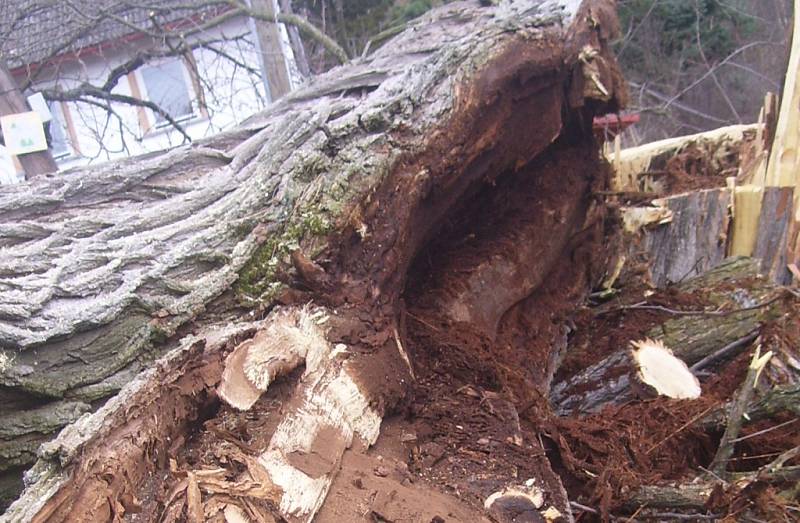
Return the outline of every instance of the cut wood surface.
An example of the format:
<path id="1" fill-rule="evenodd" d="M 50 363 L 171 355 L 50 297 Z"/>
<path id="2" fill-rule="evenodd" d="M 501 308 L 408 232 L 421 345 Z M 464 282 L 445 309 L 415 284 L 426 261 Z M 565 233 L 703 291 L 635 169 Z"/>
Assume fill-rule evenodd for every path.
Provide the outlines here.
<path id="1" fill-rule="evenodd" d="M 634 383 L 639 382 L 645 387 L 649 387 L 657 395 L 661 395 L 676 399 L 695 399 L 701 396 L 701 390 L 699 382 L 685 363 L 674 355 L 670 350 L 661 343 L 650 339 L 632 342 L 632 352 L 631 357 L 635 376 Z"/>
<path id="2" fill-rule="evenodd" d="M 735 202 L 733 204 L 733 225 L 729 248 L 729 254 L 733 256 L 750 256 L 753 252 L 758 238 L 757 234 L 759 230 L 759 220 L 762 213 L 762 203 L 764 195 L 764 187 L 753 185 L 737 186 L 733 190 Z"/>
<path id="3" fill-rule="evenodd" d="M 768 319 L 774 315 L 775 303 L 767 303 L 777 290 L 772 283 L 757 277 L 757 262 L 747 258 L 730 258 L 711 271 L 683 283 L 678 288 L 684 291 L 702 289 L 710 294 L 709 298 L 717 309 L 706 314 L 701 311 L 687 314 L 676 312 L 672 318 L 652 329 L 648 336 L 658 340 L 671 349 L 676 356 L 691 366 L 705 357 L 753 333 Z M 621 404 L 635 397 L 635 390 L 631 389 L 629 351 L 628 347 L 620 347 L 619 351 L 577 373 L 567 380 L 554 384 L 549 397 L 554 409 L 559 415 L 596 413 L 608 404 Z M 745 282 L 750 291 L 741 290 L 731 297 L 729 289 L 738 280 Z M 760 282 L 754 285 L 750 280 Z M 763 304 L 760 308 L 754 305 Z"/>
<path id="4" fill-rule="evenodd" d="M 164 153 L 78 170 L 0 190 L 0 341 L 3 351 L 0 397 L 10 414 L 82 401 L 70 411 L 113 393 L 170 347 L 179 347 L 153 369 L 139 375 L 93 416 L 84 416 L 41 450 L 26 491 L 1 521 L 105 520 L 136 509 L 139 492 L 185 443 L 187 427 L 200 418 L 222 376 L 224 355 L 242 340 L 220 326 L 242 314 L 258 318 L 265 333 L 284 315 L 296 323 L 309 300 L 316 305 L 318 350 L 299 350 L 280 372 L 265 359 L 250 362 L 265 371 L 260 386 L 302 361 L 307 365 L 266 448 L 246 463 L 249 476 L 224 479 L 253 486 L 258 502 L 273 503 L 280 517 L 308 521 L 320 510 L 346 449 L 375 442 L 383 416 L 398 409 L 415 378 L 402 342 L 401 297 L 413 259 L 457 210 L 493 187 L 499 178 L 532 173 L 553 160 L 579 158 L 592 170 L 577 171 L 573 197 L 548 203 L 568 220 L 554 220 L 548 207 L 535 208 L 533 223 L 561 224 L 565 238 L 589 234 L 602 224 L 602 212 L 589 204 L 591 188 L 605 184 L 605 172 L 597 166 L 590 125 L 596 112 L 618 109 L 625 92 L 608 44 L 617 27 L 610 1 L 518 0 L 487 8 L 475 2 L 453 4 L 431 12 L 364 60 L 328 72 L 235 129 L 210 139 Z M 491 279 L 458 302 L 483 321 L 487 337 L 507 310 L 538 288 L 562 258 L 570 258 L 577 241 L 547 243 L 533 226 L 507 232 L 514 241 L 538 234 L 540 258 L 531 258 L 535 272 L 522 280 L 506 241 L 491 245 L 499 270 L 480 264 L 475 268 Z M 212 481 L 187 473 L 185 491 L 192 515 Z M 544 464 L 542 472 L 558 510 L 569 513 L 563 489 Z M 493 288 L 506 289 L 491 302 L 481 298 Z M 588 290 L 589 282 L 579 281 L 576 297 Z M 41 433 L 57 430 L 54 416 Z"/>

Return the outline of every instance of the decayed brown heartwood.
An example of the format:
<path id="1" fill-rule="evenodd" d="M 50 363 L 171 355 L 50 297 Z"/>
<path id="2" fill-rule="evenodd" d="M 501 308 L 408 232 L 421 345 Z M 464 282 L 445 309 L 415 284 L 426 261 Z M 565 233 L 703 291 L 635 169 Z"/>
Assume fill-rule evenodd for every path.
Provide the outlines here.
<path id="1" fill-rule="evenodd" d="M 366 59 L 331 71 L 237 128 L 206 141 L 158 155 L 76 171 L 0 191 L 0 307 L 3 360 L 0 394 L 9 419 L 47 419 L 50 425 L 17 423 L 0 435 L 5 470 L 29 463 L 42 439 L 91 408 L 89 403 L 127 387 L 93 416 L 85 417 L 41 450 L 26 492 L 2 521 L 106 520 L 124 513 L 144 477 L 166 466 L 166 457 L 187 427 L 214 398 L 227 352 L 244 342 L 255 345 L 259 332 L 278 332 L 289 344 L 267 344 L 249 367 L 266 371 L 271 357 L 291 351 L 293 365 L 305 362 L 305 372 L 268 447 L 257 456 L 264 495 L 289 519 L 310 520 L 324 501 L 343 452 L 355 442 L 374 443 L 383 417 L 403 401 L 413 374 L 413 356 L 405 352 L 398 317 L 407 274 L 414 257 L 455 209 L 506 173 L 521 172 L 557 141 L 592 152 L 591 123 L 594 113 L 618 108 L 622 84 L 607 45 L 616 27 L 611 2 L 517 1 L 490 8 L 460 3 L 432 12 Z M 506 285 L 519 279 L 510 263 L 495 271 L 479 266 L 504 292 L 490 308 L 480 294 L 489 286 L 458 298 L 459 311 L 491 330 L 505 311 L 540 285 L 565 244 L 552 241 L 553 253 L 540 252 L 522 289 Z M 565 205 L 565 237 L 583 228 L 592 178 L 603 182 L 598 170 L 580 187 L 585 196 Z M 327 466 L 308 475 L 298 456 L 318 454 L 323 432 Z M 134 378 L 157 354 L 177 346 L 157 367 Z"/>

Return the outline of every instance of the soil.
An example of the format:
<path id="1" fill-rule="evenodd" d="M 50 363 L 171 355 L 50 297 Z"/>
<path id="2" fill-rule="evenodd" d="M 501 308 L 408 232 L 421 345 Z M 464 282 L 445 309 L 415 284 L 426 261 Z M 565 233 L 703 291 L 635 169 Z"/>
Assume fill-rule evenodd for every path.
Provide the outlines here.
<path id="1" fill-rule="evenodd" d="M 481 523 L 490 521 L 481 509 L 461 501 L 457 495 L 445 486 L 443 491 L 431 487 L 430 483 L 410 466 L 414 461 L 416 443 L 405 419 L 397 416 L 385 420 L 382 426 L 382 434 L 375 447 L 363 453 L 358 450 L 346 452 L 342 461 L 341 469 L 331 488 L 332 493 L 315 519 L 319 523 L 338 523 L 346 521 L 408 522 L 432 523 L 462 521 Z"/>

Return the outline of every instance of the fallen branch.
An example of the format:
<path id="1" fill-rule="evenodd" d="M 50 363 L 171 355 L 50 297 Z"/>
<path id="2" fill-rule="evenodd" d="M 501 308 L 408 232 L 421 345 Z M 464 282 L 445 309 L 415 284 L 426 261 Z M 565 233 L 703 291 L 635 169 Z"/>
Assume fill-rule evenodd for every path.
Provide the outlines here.
<path id="1" fill-rule="evenodd" d="M 757 346 L 749 367 L 747 375 L 731 408 L 727 426 L 713 460 L 709 468 L 712 473 L 721 477 L 725 476 L 727 464 L 733 454 L 735 443 L 742 426 L 745 413 L 750 403 L 761 372 L 772 356 L 772 351 L 768 352 L 762 356 L 760 352 L 761 347 Z"/>
<path id="2" fill-rule="evenodd" d="M 632 493 L 628 501 L 623 506 L 624 510 L 633 511 L 645 504 L 648 509 L 687 510 L 704 510 L 713 491 L 722 483 L 718 480 L 712 480 L 678 485 L 651 485 L 643 486 Z M 749 485 L 755 482 L 774 483 L 792 482 L 800 480 L 800 466 L 783 467 L 785 466 L 773 467 L 766 465 L 757 471 L 734 473 L 730 474 L 730 478 L 738 491 L 742 491 Z M 795 448 L 784 453 L 787 457 L 781 464 L 797 454 Z"/>
<path id="3" fill-rule="evenodd" d="M 678 316 L 723 316 L 760 309 L 767 307 L 783 297 L 783 292 L 770 299 L 752 306 L 732 310 L 724 311 L 717 310 L 713 311 L 693 310 L 679 310 L 657 305 L 649 305 L 646 301 L 640 302 L 630 305 L 622 305 L 597 311 L 597 315 L 601 315 L 622 310 L 652 310 Z"/>
<path id="4" fill-rule="evenodd" d="M 755 329 L 750 333 L 726 345 L 719 350 L 703 358 L 689 368 L 694 372 L 698 371 L 712 364 L 725 359 L 736 354 L 739 349 L 747 346 L 758 337 L 760 329 Z"/>
<path id="5" fill-rule="evenodd" d="M 762 468 L 761 470 L 767 472 L 775 472 L 779 469 L 783 468 L 784 463 L 785 463 L 791 459 L 793 459 L 800 455 L 800 445 L 797 446 L 786 451 Z M 796 419 L 791 421 L 797 421 Z"/>
<path id="6" fill-rule="evenodd" d="M 760 399 L 748 407 L 747 414 L 747 420 L 752 423 L 774 416 L 780 413 L 790 413 L 800 417 L 800 386 L 780 387 L 774 388 L 768 392 Z M 701 429 L 708 430 L 726 425 L 733 404 L 729 403 L 715 410 L 701 421 Z"/>
<path id="7" fill-rule="evenodd" d="M 636 512 L 635 516 L 642 519 L 675 520 L 715 520 L 721 518 L 720 514 L 713 513 L 709 514 L 691 513 L 665 512 L 641 513 L 646 508 L 643 504 Z M 583 504 L 577 502 L 571 501 L 570 504 L 573 508 L 596 515 L 601 515 L 598 510 Z M 610 521 L 621 521 L 628 522 L 635 521 L 634 516 L 611 516 Z"/>
<path id="8" fill-rule="evenodd" d="M 738 258 L 727 260 L 711 271 L 676 286 L 679 291 L 690 293 L 703 288 L 710 301 L 718 308 L 730 307 L 730 282 L 747 281 L 747 299 L 757 302 L 762 306 L 740 308 L 723 314 L 703 315 L 678 315 L 670 318 L 646 332 L 641 336 L 661 341 L 672 350 L 675 356 L 683 360 L 695 370 L 730 357 L 761 330 L 761 326 L 783 307 L 782 302 L 775 299 L 776 288 L 764 279 L 758 279 L 756 263 L 749 259 Z M 587 414 L 597 412 L 606 404 L 620 404 L 635 399 L 627 371 L 630 364 L 627 351 L 621 347 L 602 360 L 555 384 L 550 391 L 550 399 L 554 410 L 559 416 L 574 413 Z"/>

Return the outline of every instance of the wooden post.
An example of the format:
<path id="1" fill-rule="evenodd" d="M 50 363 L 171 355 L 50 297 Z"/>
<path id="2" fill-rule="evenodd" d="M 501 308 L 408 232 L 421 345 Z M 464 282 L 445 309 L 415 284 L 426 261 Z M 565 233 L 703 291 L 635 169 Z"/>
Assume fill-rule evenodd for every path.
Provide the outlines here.
<path id="1" fill-rule="evenodd" d="M 26 112 L 31 110 L 25 97 L 20 91 L 4 60 L 0 56 L 0 116 Z M 45 173 L 56 172 L 58 168 L 49 150 L 37 152 L 16 156 L 28 178 Z"/>
<path id="2" fill-rule="evenodd" d="M 783 90 L 777 124 L 766 176 L 768 186 L 794 186 L 794 221 L 787 245 L 787 264 L 795 264 L 800 256 L 800 177 L 797 170 L 800 165 L 800 97 L 800 86 L 797 73 L 800 66 L 800 0 L 794 0 L 794 20 L 792 42 L 788 67 Z"/>
<path id="3" fill-rule="evenodd" d="M 270 100 L 273 101 L 279 98 L 291 90 L 291 83 L 284 54 L 279 27 L 277 23 L 256 18 L 255 22 L 256 32 L 258 39 L 266 83 L 270 93 Z M 251 0 L 252 9 L 256 12 L 273 18 L 275 11 L 273 0 Z"/>

